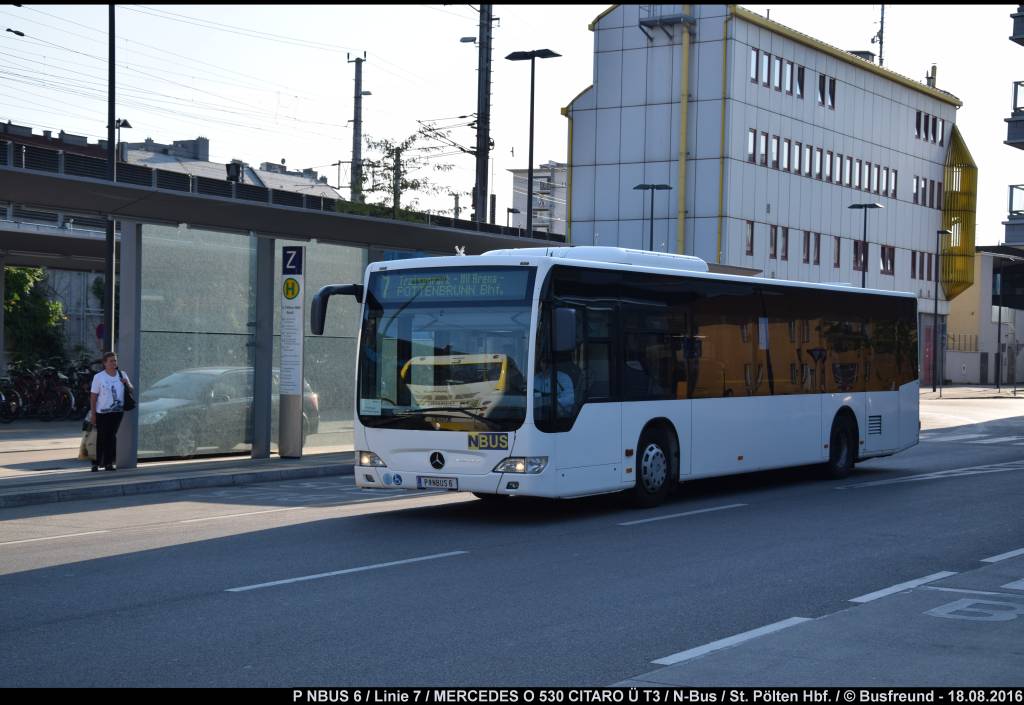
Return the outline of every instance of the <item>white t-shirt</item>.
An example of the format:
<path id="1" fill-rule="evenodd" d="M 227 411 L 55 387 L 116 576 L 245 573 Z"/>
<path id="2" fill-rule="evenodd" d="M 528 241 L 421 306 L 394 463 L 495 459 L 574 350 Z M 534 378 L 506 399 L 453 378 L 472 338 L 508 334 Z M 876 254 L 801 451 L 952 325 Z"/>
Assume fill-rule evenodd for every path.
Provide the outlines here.
<path id="1" fill-rule="evenodd" d="M 91 387 L 91 393 L 98 394 L 96 407 L 97 413 L 110 413 L 123 411 L 124 397 L 124 384 L 121 379 L 121 375 L 130 382 L 125 374 L 119 370 L 112 376 L 108 374 L 105 369 L 94 375 Z"/>

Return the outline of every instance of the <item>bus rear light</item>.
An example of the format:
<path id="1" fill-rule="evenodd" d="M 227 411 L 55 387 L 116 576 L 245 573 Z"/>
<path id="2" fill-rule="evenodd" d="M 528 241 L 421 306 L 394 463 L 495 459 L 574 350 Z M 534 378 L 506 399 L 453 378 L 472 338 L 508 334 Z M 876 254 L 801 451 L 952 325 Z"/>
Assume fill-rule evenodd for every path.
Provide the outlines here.
<path id="1" fill-rule="evenodd" d="M 533 457 L 513 457 L 507 458 L 497 464 L 492 472 L 505 473 L 517 473 L 536 474 L 540 473 L 545 469 L 548 462 L 548 456 L 537 456 Z"/>
<path id="2" fill-rule="evenodd" d="M 372 452 L 366 451 L 358 451 L 358 465 L 364 467 L 387 467 L 386 465 L 379 456 Z"/>

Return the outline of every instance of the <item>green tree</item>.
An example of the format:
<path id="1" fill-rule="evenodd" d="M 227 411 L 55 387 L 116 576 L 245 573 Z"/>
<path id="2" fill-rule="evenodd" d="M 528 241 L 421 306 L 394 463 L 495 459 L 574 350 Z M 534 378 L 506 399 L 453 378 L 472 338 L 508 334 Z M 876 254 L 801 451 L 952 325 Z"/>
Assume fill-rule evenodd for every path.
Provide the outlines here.
<path id="1" fill-rule="evenodd" d="M 379 193 L 381 197 L 380 205 L 393 208 L 396 176 L 400 208 L 406 211 L 414 211 L 419 207 L 420 196 L 446 194 L 450 187 L 436 182 L 433 175 L 451 171 L 455 165 L 438 160 L 445 155 L 446 145 L 428 143 L 429 134 L 422 129 L 401 141 L 367 138 L 366 144 L 369 151 L 378 155 L 376 159 L 368 160 L 368 165 L 373 171 L 374 177 L 362 188 L 365 194 Z M 366 170 L 364 166 L 364 181 L 366 177 Z"/>
<path id="2" fill-rule="evenodd" d="M 66 319 L 61 302 L 50 299 L 51 293 L 45 285 L 46 269 L 39 267 L 5 267 L 4 308 L 4 337 L 13 362 L 32 364 L 41 359 L 57 356 L 65 357 L 65 342 L 61 323 Z"/>

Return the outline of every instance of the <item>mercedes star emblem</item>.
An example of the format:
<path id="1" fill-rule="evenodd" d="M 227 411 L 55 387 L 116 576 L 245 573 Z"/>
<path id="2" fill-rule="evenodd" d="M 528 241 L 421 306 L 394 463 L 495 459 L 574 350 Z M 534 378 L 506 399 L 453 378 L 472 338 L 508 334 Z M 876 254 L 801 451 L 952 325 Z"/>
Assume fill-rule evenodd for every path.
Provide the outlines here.
<path id="1" fill-rule="evenodd" d="M 445 464 L 445 459 L 443 455 L 439 452 L 433 452 L 430 457 L 430 464 L 434 469 L 439 470 L 443 468 Z"/>

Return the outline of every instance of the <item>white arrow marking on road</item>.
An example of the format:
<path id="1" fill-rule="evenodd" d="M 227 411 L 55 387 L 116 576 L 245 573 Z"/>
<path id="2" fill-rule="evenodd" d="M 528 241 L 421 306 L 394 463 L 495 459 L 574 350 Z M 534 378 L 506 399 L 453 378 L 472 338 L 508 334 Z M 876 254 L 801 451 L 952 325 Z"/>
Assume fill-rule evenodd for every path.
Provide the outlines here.
<path id="1" fill-rule="evenodd" d="M 1024 470 L 1024 461 L 1016 460 L 1003 463 L 963 467 L 927 473 L 915 474 L 892 479 L 864 482 L 852 485 L 839 486 L 833 489 L 841 490 L 929 480 L 944 479 L 1019 470 Z"/>
<path id="2" fill-rule="evenodd" d="M 860 603 L 864 603 L 878 599 L 899 592 L 931 582 L 956 575 L 956 572 L 943 571 L 921 578 L 902 583 L 877 591 L 851 599 L 850 602 Z"/>
<path id="3" fill-rule="evenodd" d="M 1024 591 L 1024 579 L 1016 581 L 1001 586 L 1006 589 L 1016 590 L 1020 590 Z"/>
<path id="4" fill-rule="evenodd" d="M 228 592 L 243 592 L 263 588 L 348 574 L 389 567 L 466 554 L 468 551 L 455 551 L 446 553 L 371 565 L 312 575 L 229 589 Z"/>
<path id="5" fill-rule="evenodd" d="M 796 625 L 810 620 L 806 618 L 794 617 L 779 622 L 729 637 L 681 652 L 652 661 L 652 663 L 662 665 L 671 665 L 688 660 L 741 643 L 746 641 Z"/>

